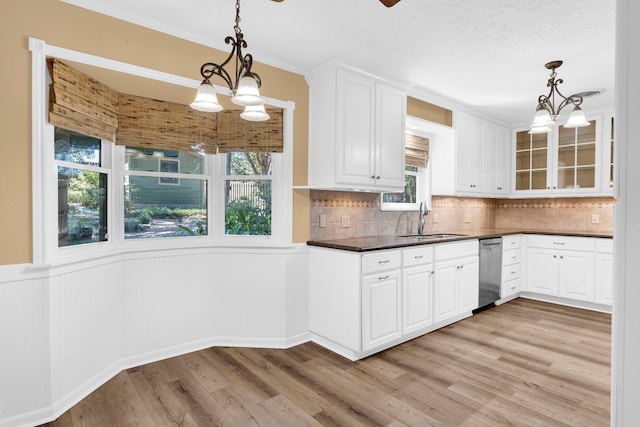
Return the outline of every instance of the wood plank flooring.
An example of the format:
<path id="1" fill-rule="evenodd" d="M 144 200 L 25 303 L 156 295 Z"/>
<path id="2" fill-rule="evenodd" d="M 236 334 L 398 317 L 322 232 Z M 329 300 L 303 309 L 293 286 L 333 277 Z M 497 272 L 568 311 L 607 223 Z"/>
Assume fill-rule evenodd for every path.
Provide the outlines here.
<path id="1" fill-rule="evenodd" d="M 287 350 L 216 347 L 130 369 L 119 374 L 48 426 L 332 426 L 609 426 L 610 403 L 610 315 L 520 298 L 360 361 L 353 363 L 310 342 Z"/>

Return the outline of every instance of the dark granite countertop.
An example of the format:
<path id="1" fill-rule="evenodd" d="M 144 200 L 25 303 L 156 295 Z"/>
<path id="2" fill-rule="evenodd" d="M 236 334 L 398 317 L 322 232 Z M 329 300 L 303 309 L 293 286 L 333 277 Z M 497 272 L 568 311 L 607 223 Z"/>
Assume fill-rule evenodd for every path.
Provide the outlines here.
<path id="1" fill-rule="evenodd" d="M 327 240 L 309 240 L 306 245 L 360 252 L 398 248 L 429 244 L 476 239 L 480 239 L 504 236 L 514 234 L 539 234 L 607 238 L 612 238 L 612 233 L 589 233 L 567 232 L 558 232 L 531 230 L 510 229 L 484 229 L 486 230 L 466 231 L 455 231 L 444 233 L 425 233 L 423 237 L 417 236 L 404 237 L 391 235 L 385 236 L 370 236 L 354 238 Z M 449 237 L 428 237 L 429 235 L 436 236 L 443 234 L 456 235 Z"/>

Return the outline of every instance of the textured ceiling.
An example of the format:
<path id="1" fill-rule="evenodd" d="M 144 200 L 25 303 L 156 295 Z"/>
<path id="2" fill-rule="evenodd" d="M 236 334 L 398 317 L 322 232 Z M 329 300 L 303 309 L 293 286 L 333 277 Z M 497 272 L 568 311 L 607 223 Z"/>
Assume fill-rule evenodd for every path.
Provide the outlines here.
<path id="1" fill-rule="evenodd" d="M 527 125 L 531 120 L 538 96 L 545 92 L 549 71 L 543 67 L 546 62 L 558 59 L 565 61 L 557 76 L 564 79 L 562 90 L 565 95 L 586 90 L 604 90 L 601 95 L 584 99 L 583 108 L 586 113 L 614 109 L 615 0 L 403 0 L 392 8 L 386 8 L 377 0 L 288 0 L 278 3 L 267 0 L 243 0 L 241 4 L 241 27 L 248 43 L 247 53 L 251 53 L 255 60 L 304 74 L 311 68 L 329 59 L 335 58 L 371 72 L 392 78 L 415 89 L 416 93 L 430 95 L 443 102 L 460 103 L 511 126 Z M 235 3 L 230 0 L 61 0 L 226 51 L 225 37 L 233 34 Z M 194 75 L 185 77 L 198 78 L 198 70 L 194 70 Z"/>

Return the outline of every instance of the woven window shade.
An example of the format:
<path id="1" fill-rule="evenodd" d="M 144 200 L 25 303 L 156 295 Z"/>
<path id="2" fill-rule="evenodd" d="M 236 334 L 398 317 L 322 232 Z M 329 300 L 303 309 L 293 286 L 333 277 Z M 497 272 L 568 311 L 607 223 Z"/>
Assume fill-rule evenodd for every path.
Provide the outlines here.
<path id="1" fill-rule="evenodd" d="M 216 154 L 216 114 L 206 113 L 194 110 L 185 105 L 126 94 L 120 94 L 118 102 L 119 108 L 119 124 L 116 134 L 116 144 L 121 145 L 192 152 L 196 151 Z"/>
<path id="2" fill-rule="evenodd" d="M 49 58 L 47 62 L 52 81 L 50 86 L 49 119 L 50 123 L 64 128 L 91 136 L 112 141 L 118 124 L 118 93 L 102 83 L 73 68 L 54 58 Z"/>
<path id="3" fill-rule="evenodd" d="M 424 168 L 426 168 L 429 157 L 429 139 L 409 134 L 405 134 L 405 161 L 406 165 L 414 166 Z"/>
<path id="4" fill-rule="evenodd" d="M 283 150 L 283 109 L 269 108 L 266 110 L 270 116 L 269 120 L 261 122 L 251 122 L 240 118 L 240 111 L 232 110 L 228 110 L 218 113 L 217 143 L 221 153 L 232 152 L 276 152 L 281 153 Z"/>

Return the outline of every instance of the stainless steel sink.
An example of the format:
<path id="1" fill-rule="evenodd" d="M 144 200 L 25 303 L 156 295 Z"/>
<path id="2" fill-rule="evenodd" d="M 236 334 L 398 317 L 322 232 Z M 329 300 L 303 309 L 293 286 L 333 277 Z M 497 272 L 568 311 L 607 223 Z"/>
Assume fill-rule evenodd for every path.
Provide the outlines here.
<path id="1" fill-rule="evenodd" d="M 457 237 L 462 237 L 467 236 L 463 234 L 445 233 L 439 233 L 437 234 L 412 234 L 400 235 L 397 237 L 415 238 L 427 240 L 428 239 L 441 239 Z"/>

